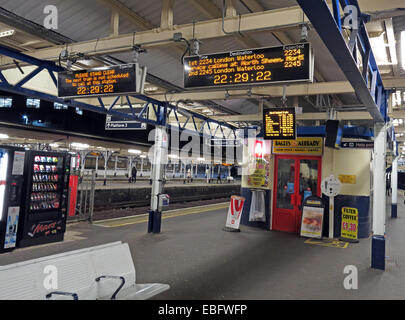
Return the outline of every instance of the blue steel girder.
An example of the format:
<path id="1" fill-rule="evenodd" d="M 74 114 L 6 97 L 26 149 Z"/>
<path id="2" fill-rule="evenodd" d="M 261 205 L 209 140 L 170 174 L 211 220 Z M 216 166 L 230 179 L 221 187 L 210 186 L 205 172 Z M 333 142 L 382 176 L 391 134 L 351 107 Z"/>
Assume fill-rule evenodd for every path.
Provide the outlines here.
<path id="1" fill-rule="evenodd" d="M 353 5 L 358 9 L 359 23 L 360 21 L 359 30 L 353 30 L 354 36 L 349 40 L 350 48 L 341 32 L 340 25 L 340 20 L 336 21 L 328 5 L 325 0 L 297 0 L 297 1 L 336 61 L 348 80 L 352 85 L 359 100 L 367 109 L 375 122 L 385 122 L 388 120 L 387 113 L 387 95 L 384 89 L 380 73 L 373 54 L 369 40 L 367 31 L 363 22 L 363 17 L 359 9 L 357 0 L 340 0 L 340 3 L 343 8 L 347 5 Z M 354 57 L 356 50 L 352 50 L 354 37 L 359 45 L 359 49 L 363 57 L 363 66 L 364 72 L 361 72 Z M 333 0 L 335 18 L 337 15 L 337 1 Z M 372 85 L 369 85 L 368 80 L 369 76 L 372 81 Z"/>
<path id="2" fill-rule="evenodd" d="M 191 134 L 197 134 L 201 136 L 212 137 L 198 130 L 196 124 L 195 120 L 198 119 L 208 123 L 215 124 L 220 127 L 222 132 L 224 127 L 230 129 L 230 134 L 232 133 L 236 138 L 236 128 L 224 122 L 213 120 L 203 115 L 188 110 L 186 111 L 190 116 L 182 127 L 177 114 L 178 108 L 166 102 L 162 102 L 143 95 L 132 95 L 131 97 L 144 101 L 145 103 L 140 113 L 136 115 L 130 101 L 130 96 L 125 96 L 127 102 L 129 106 L 131 113 L 127 113 L 119 111 L 113 109 L 121 96 L 116 97 L 111 105 L 107 109 L 101 97 L 98 97 L 99 106 L 84 103 L 71 99 L 66 100 L 52 95 L 21 87 L 32 79 L 43 70 L 47 70 L 56 88 L 57 86 L 57 80 L 54 73 L 66 70 L 50 61 L 44 61 L 0 45 L 0 54 L 37 67 L 16 84 L 10 84 L 0 70 L 0 90 L 12 93 L 25 95 L 25 96 L 69 105 L 70 106 L 99 113 L 114 115 L 123 119 L 134 120 L 146 123 L 155 126 L 164 126 L 174 130 L 185 131 Z M 178 127 L 167 124 L 168 114 L 174 112 Z M 189 118 L 193 121 L 195 130 L 185 129 Z M 152 107 L 157 120 L 149 119 L 149 111 Z"/>

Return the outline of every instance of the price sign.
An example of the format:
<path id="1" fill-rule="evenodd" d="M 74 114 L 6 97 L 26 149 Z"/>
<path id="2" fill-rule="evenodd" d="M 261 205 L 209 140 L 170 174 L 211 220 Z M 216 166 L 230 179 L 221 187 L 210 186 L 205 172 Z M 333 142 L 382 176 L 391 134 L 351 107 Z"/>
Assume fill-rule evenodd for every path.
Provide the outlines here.
<path id="1" fill-rule="evenodd" d="M 358 209 L 356 208 L 343 207 L 342 210 L 342 217 L 341 234 L 341 238 L 352 240 L 357 240 L 358 236 Z"/>
<path id="2" fill-rule="evenodd" d="M 263 111 L 264 139 L 269 140 L 273 140 L 290 139 L 294 140 L 296 137 L 296 127 L 295 108 L 272 108 L 270 109 L 266 109 Z"/>
<path id="3" fill-rule="evenodd" d="M 71 98 L 116 95 L 121 95 L 135 93 L 139 93 L 142 91 L 144 76 L 139 69 L 137 64 L 128 64 L 123 65 L 86 70 L 59 72 L 58 75 L 58 97 Z"/>
<path id="4" fill-rule="evenodd" d="M 186 57 L 184 59 L 184 88 L 210 87 L 235 86 L 269 83 L 312 81 L 313 75 L 313 61 L 311 55 L 311 49 L 309 43 L 300 43 L 291 45 L 235 51 L 228 52 Z"/>

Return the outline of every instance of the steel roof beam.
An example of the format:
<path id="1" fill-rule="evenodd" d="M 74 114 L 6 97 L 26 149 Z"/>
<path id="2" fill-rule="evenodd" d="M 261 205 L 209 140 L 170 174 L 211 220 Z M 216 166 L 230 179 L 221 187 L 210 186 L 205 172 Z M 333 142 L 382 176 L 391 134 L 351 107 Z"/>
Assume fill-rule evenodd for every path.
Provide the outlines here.
<path id="1" fill-rule="evenodd" d="M 348 80 L 352 85 L 358 98 L 366 107 L 376 122 L 381 122 L 385 121 L 385 113 L 383 116 L 381 106 L 386 105 L 382 99 L 386 99 L 377 65 L 372 65 L 370 72 L 375 74 L 376 87 L 374 92 L 370 92 L 369 88 L 352 55 L 348 48 L 345 40 L 327 4 L 324 0 L 296 0 L 302 8 L 304 12 L 308 17 L 321 38 L 340 67 Z M 375 62 L 372 53 L 371 46 L 369 46 L 367 32 L 364 33 L 365 27 L 361 26 L 358 39 L 363 45 L 366 53 L 365 58 L 368 53 L 370 58 L 364 68 L 366 72 L 370 62 L 371 63 Z"/>
<path id="2" fill-rule="evenodd" d="M 211 119 L 220 119 L 225 120 L 228 122 L 244 122 L 263 121 L 263 113 L 258 113 L 256 114 L 235 115 L 225 116 L 212 116 Z M 337 120 L 372 120 L 371 115 L 367 112 L 358 111 L 352 112 L 349 111 L 345 112 L 337 112 Z M 327 112 L 313 112 L 311 113 L 296 114 L 296 119 L 301 121 L 306 120 L 310 121 L 311 120 L 327 120 Z M 180 122 L 182 119 L 179 119 Z"/>
<path id="3" fill-rule="evenodd" d="M 28 52 L 32 56 L 44 60 L 58 60 L 60 52 L 67 47 L 69 52 L 79 52 L 85 54 L 89 57 L 115 53 L 124 52 L 132 50 L 133 45 L 142 45 L 143 48 L 155 47 L 173 44 L 173 34 L 180 31 L 185 39 L 192 39 L 194 37 L 200 40 L 217 38 L 230 36 L 222 32 L 222 19 L 214 19 L 191 24 L 177 25 L 174 30 L 161 30 L 157 28 L 150 30 L 137 32 L 134 40 L 134 33 L 120 35 L 115 37 L 109 37 L 87 41 L 78 42 L 67 45 L 61 45 L 39 50 Z M 302 10 L 298 7 L 293 8 L 267 11 L 263 12 L 246 14 L 239 16 L 225 18 L 226 28 L 227 32 L 244 32 L 271 30 L 288 29 L 296 27 L 302 22 Z M 4 68 L 9 64 L 11 68 L 13 65 L 11 60 L 3 59 L 2 66 Z"/>
<path id="4" fill-rule="evenodd" d="M 198 91 L 175 93 L 163 95 L 157 94 L 158 95 L 148 94 L 158 100 L 165 100 L 165 96 L 168 101 L 174 102 L 181 100 L 201 101 L 206 100 L 225 100 L 225 95 L 228 90 L 230 96 L 226 99 L 239 99 L 248 98 L 252 99 L 256 98 L 273 97 L 283 97 L 283 87 L 279 86 L 269 85 L 270 86 L 251 87 L 251 95 L 247 89 L 225 89 L 213 91 Z M 293 84 L 289 85 L 286 91 L 287 96 L 306 96 L 322 94 L 336 94 L 355 93 L 354 89 L 348 81 L 334 81 L 332 82 L 321 82 L 305 84 Z"/>

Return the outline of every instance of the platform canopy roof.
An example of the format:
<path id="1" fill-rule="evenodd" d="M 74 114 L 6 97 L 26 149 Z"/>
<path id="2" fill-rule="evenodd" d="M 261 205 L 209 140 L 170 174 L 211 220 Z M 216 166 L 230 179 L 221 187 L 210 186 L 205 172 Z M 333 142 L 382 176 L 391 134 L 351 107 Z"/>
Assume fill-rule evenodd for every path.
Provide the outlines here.
<path id="1" fill-rule="evenodd" d="M 241 126 L 260 123 L 261 107 L 280 106 L 283 87 L 279 85 L 252 87 L 251 91 L 243 89 L 191 91 L 183 89 L 183 69 L 181 58 L 186 49 L 185 42 L 173 42 L 173 32 L 180 32 L 189 41 L 193 36 L 201 41 L 200 54 L 295 43 L 300 42 L 302 21 L 310 24 L 308 39 L 315 51 L 315 69 L 314 84 L 289 84 L 286 91 L 288 105 L 303 107 L 303 114 L 297 117 L 305 125 L 318 124 L 326 119 L 326 111 L 331 107 L 336 108 L 339 117 L 349 123 L 371 126 L 372 117 L 356 95 L 352 86 L 319 35 L 295 0 L 89 0 L 56 0 L 51 3 L 56 6 L 58 14 L 58 30 L 48 30 L 43 27 L 47 14 L 43 11 L 50 3 L 45 0 L 0 0 L 0 31 L 15 30 L 11 36 L 0 37 L 0 44 L 40 59 L 57 61 L 62 50 L 67 48 L 70 53 L 83 54 L 86 58 L 79 58 L 72 68 L 77 69 L 132 62 L 134 57 L 132 48 L 135 43 L 148 51 L 139 56 L 139 65 L 148 67 L 148 73 L 145 94 L 161 101 L 168 101 L 188 109 Z M 405 30 L 405 2 L 401 0 L 358 0 L 361 11 L 370 17 L 367 27 L 372 47 L 386 88 L 405 88 L 405 72 L 402 66 L 405 53 L 401 52 L 401 32 Z M 41 72 L 38 79 L 27 82 L 24 87 L 55 95 L 56 91 L 48 74 Z M 10 82 L 18 82 L 22 75 L 11 58 L 0 56 L 0 68 Z M 405 112 L 399 108 L 390 111 L 393 119 L 405 119 Z M 223 13 L 225 17 L 225 25 L 234 34 L 224 34 L 221 27 Z M 405 121 L 398 121 L 398 132 L 405 131 Z M 98 105 L 97 99 L 81 99 L 87 103 Z M 29 72 L 32 67 L 19 63 L 23 70 Z M 112 103 L 112 99 L 107 98 L 105 104 Z"/>

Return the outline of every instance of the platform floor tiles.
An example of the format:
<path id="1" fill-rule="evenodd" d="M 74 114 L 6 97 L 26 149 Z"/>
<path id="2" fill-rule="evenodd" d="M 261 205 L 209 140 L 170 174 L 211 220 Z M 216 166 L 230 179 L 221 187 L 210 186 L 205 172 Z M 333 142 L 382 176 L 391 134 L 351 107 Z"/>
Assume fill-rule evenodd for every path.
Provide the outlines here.
<path id="1" fill-rule="evenodd" d="M 0 265 L 6 264 L 119 240 L 129 243 L 137 272 L 137 278 L 140 283 L 155 282 L 167 283 L 171 286 L 170 290 L 159 295 L 155 299 L 405 299 L 405 210 L 402 193 L 399 198 L 398 219 L 387 218 L 387 256 L 386 271 L 370 269 L 371 240 L 363 239 L 358 244 L 351 244 L 345 248 L 328 247 L 305 243 L 306 239 L 300 238 L 296 235 L 241 226 L 241 233 L 231 233 L 222 231 L 225 222 L 227 211 L 226 207 L 209 210 L 196 210 L 180 215 L 174 215 L 162 221 L 162 234 L 146 234 L 147 222 L 127 223 L 111 226 L 91 225 L 87 223 L 77 223 L 68 227 L 67 241 L 59 243 L 30 248 L 16 250 L 10 253 L 0 255 Z M 358 290 L 346 290 L 343 285 L 346 275 L 343 271 L 346 265 L 355 265 L 358 270 Z"/>

